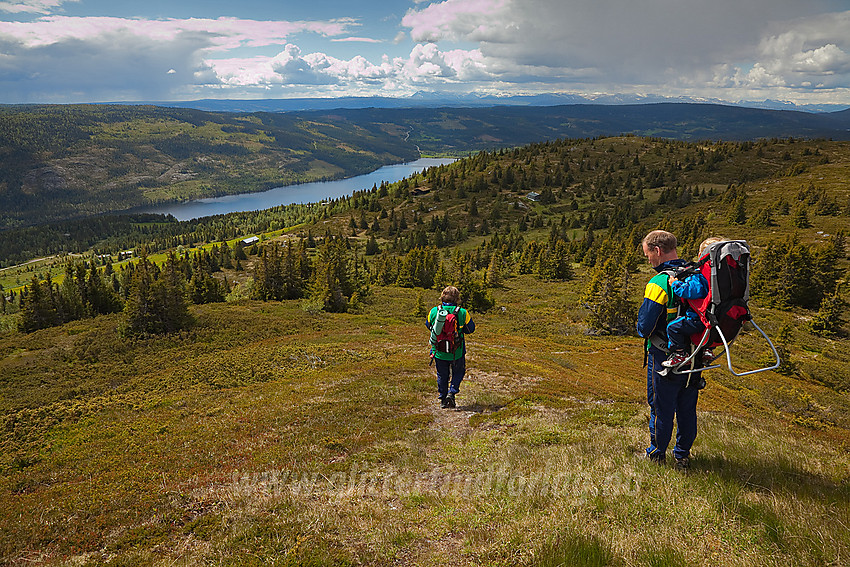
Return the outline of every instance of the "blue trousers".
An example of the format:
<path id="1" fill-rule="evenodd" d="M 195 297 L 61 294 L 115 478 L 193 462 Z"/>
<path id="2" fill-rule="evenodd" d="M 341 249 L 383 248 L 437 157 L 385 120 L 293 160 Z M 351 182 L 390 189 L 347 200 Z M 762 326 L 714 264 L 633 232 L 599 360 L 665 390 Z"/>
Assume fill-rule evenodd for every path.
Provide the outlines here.
<path id="1" fill-rule="evenodd" d="M 659 375 L 658 371 L 663 369 L 662 362 L 667 358 L 660 349 L 650 348 L 647 366 L 647 397 L 650 408 L 649 430 L 650 434 L 650 445 L 645 450 L 652 459 L 663 460 L 672 436 L 674 416 L 677 424 L 676 441 L 672 454 L 676 458 L 688 457 L 697 434 L 697 416 L 696 412 L 699 390 L 694 387 L 686 387 L 690 375 L 692 382 L 698 382 L 698 375 L 678 374 L 669 373 L 667 377 Z"/>
<path id="2" fill-rule="evenodd" d="M 448 393 L 455 394 L 459 392 L 459 387 L 465 375 L 465 356 L 460 356 L 456 361 L 435 359 L 434 360 L 436 366 L 438 385 L 439 398 L 444 399 Z"/>
<path id="3" fill-rule="evenodd" d="M 694 319 L 684 316 L 680 316 L 669 323 L 666 329 L 668 337 L 668 347 L 670 351 L 687 351 L 690 344 L 690 336 L 705 331 L 705 326 L 700 319 Z"/>

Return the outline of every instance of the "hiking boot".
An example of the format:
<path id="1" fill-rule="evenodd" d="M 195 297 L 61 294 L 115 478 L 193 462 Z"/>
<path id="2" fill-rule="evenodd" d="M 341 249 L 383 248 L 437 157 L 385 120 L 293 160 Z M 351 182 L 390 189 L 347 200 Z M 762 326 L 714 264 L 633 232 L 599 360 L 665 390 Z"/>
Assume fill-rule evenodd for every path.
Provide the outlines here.
<path id="1" fill-rule="evenodd" d="M 456 394 L 450 393 L 445 398 L 446 405 L 442 407 L 449 408 L 456 408 L 455 395 Z"/>
<path id="2" fill-rule="evenodd" d="M 681 457 L 676 459 L 675 469 L 679 471 L 688 472 L 690 469 L 690 461 L 689 457 Z"/>
<path id="3" fill-rule="evenodd" d="M 704 349 L 704 350 L 702 354 L 702 360 L 704 364 L 708 364 L 712 362 L 714 360 L 715 356 L 713 350 L 709 348 Z"/>
<path id="4" fill-rule="evenodd" d="M 653 455 L 649 453 L 645 453 L 645 458 L 649 461 L 656 464 L 661 465 L 665 464 L 666 460 L 665 455 Z"/>
<path id="5" fill-rule="evenodd" d="M 440 398 L 440 405 L 442 409 L 450 408 L 449 403 L 448 396 L 447 396 L 443 398 Z"/>
<path id="6" fill-rule="evenodd" d="M 673 368 L 677 367 L 687 360 L 688 356 L 686 353 L 679 351 L 670 354 L 669 358 L 665 361 L 662 362 L 662 366 L 669 368 Z"/>

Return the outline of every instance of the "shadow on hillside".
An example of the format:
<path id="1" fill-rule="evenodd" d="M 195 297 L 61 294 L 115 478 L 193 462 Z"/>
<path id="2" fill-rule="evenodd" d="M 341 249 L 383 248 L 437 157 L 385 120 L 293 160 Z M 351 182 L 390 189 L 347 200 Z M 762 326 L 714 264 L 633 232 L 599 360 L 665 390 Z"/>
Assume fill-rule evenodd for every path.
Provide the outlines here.
<path id="1" fill-rule="evenodd" d="M 799 464 L 785 460 L 769 460 L 757 455 L 753 455 L 744 461 L 726 456 L 701 457 L 692 461 L 692 471 L 716 476 L 730 484 L 737 484 L 752 490 L 792 493 L 801 498 L 815 498 L 841 502 L 845 504 L 850 503 L 850 481 L 837 482 L 827 477 L 804 470 Z"/>

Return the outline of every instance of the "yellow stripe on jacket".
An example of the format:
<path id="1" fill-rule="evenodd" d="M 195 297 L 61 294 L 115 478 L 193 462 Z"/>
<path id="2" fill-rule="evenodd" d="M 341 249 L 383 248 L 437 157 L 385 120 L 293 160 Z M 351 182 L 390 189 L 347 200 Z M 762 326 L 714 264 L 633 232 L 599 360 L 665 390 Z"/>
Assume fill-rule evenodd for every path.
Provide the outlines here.
<path id="1" fill-rule="evenodd" d="M 653 282 L 650 281 L 645 288 L 645 298 L 661 305 L 667 306 L 668 301 L 668 296 L 666 290 L 662 287 Z"/>

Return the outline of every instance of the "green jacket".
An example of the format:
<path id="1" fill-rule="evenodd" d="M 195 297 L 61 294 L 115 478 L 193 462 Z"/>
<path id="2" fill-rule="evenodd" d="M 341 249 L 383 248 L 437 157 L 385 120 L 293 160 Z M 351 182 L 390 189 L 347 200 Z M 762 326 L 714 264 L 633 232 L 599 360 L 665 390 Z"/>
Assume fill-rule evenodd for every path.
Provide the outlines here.
<path id="1" fill-rule="evenodd" d="M 639 309 L 637 321 L 637 329 L 639 336 L 649 339 L 653 335 L 661 338 L 665 347 L 667 342 L 666 325 L 676 317 L 678 308 L 676 301 L 669 284 L 669 275 L 664 271 L 685 265 L 685 260 L 676 259 L 667 262 L 655 268 L 659 273 L 652 277 L 646 286 L 643 301 Z M 647 350 L 653 346 L 648 340 L 647 342 Z"/>
<path id="2" fill-rule="evenodd" d="M 432 308 L 427 316 L 426 325 L 430 331 L 436 318 L 438 310 L 445 308 L 448 312 L 457 314 L 458 324 L 459 345 L 453 353 L 436 352 L 432 345 L 431 351 L 434 357 L 441 360 L 456 360 L 465 355 L 465 343 L 464 334 L 474 332 L 474 323 L 469 312 L 466 309 L 452 305 L 440 305 Z"/>

